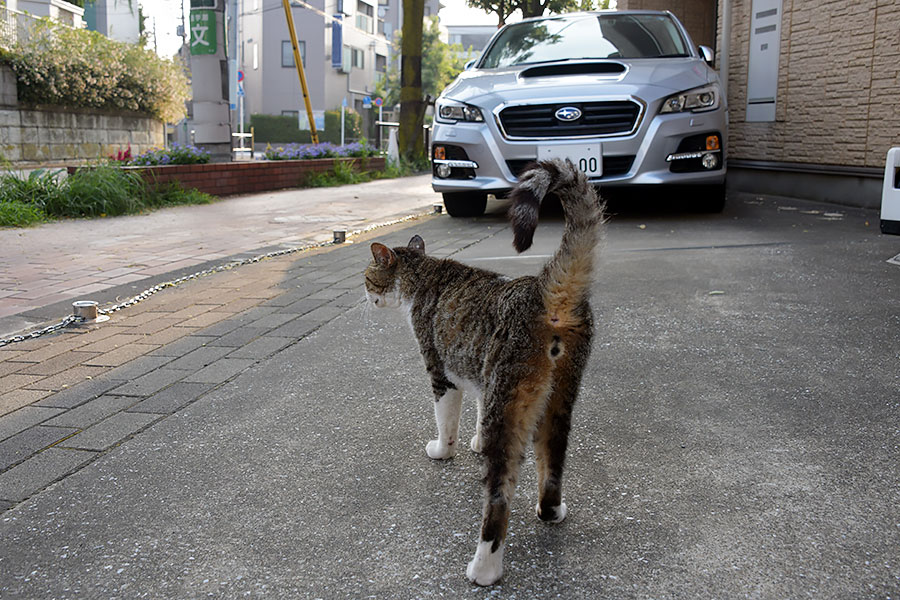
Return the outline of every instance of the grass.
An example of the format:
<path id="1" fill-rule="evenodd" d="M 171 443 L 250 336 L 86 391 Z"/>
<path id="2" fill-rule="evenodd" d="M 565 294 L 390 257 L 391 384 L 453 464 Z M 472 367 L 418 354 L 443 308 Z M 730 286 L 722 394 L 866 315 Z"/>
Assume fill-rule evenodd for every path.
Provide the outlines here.
<path id="1" fill-rule="evenodd" d="M 167 206 L 191 204 L 206 204 L 214 201 L 214 197 L 196 190 L 185 190 L 180 185 L 156 186 L 148 185 L 138 173 L 109 166 L 99 166 L 77 170 L 72 176 L 60 178 L 61 170 L 36 170 L 24 176 L 8 172 L 0 176 L 0 227 L 23 227 L 59 218 L 105 217 L 139 213 Z"/>
<path id="2" fill-rule="evenodd" d="M 308 175 L 304 183 L 308 187 L 329 187 L 368 182 L 374 180 L 404 177 L 430 170 L 430 165 L 426 160 L 424 164 L 406 162 L 402 158 L 399 164 L 387 159 L 384 171 L 371 172 L 354 170 L 355 162 L 341 162 L 335 161 L 334 167 L 332 171 Z"/>

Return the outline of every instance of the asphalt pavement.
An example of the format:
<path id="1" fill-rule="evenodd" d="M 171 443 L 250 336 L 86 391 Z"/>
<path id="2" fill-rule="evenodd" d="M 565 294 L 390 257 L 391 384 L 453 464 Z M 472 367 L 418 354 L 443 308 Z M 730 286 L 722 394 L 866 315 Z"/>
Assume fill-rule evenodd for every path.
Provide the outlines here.
<path id="1" fill-rule="evenodd" d="M 430 461 L 423 450 L 435 431 L 429 380 L 403 313 L 365 306 L 362 279 L 372 240 L 398 246 L 419 233 L 428 252 L 514 275 L 534 273 L 555 249 L 563 227 L 559 215 L 545 215 L 530 251 L 516 256 L 501 207 L 481 220 L 430 215 L 358 236 L 348 244 L 264 260 L 168 289 L 99 325 L 57 333 L 0 350 L 0 547 L 0 597 L 7 598 L 816 598 L 897 598 L 900 594 L 900 283 L 900 238 L 879 234 L 877 212 L 767 197 L 732 195 L 722 215 L 697 215 L 661 205 L 614 205 L 592 290 L 597 330 L 573 426 L 563 492 L 570 512 L 562 525 L 546 525 L 533 516 L 536 488 L 533 457 L 526 458 L 512 510 L 504 579 L 491 589 L 472 586 L 463 573 L 477 542 L 481 509 L 480 458 L 466 450 L 449 462 Z M 461 437 L 473 433 L 475 406 L 466 401 Z M 130 288 L 106 290 L 108 300 Z"/>

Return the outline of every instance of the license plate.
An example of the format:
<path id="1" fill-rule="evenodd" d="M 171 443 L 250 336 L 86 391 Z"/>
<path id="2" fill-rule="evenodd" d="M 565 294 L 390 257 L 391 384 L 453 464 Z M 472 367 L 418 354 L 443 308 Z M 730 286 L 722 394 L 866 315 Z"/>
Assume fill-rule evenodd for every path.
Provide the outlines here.
<path id="1" fill-rule="evenodd" d="M 591 177 L 600 177 L 602 174 L 602 156 L 600 144 L 574 144 L 568 145 L 538 146 L 538 160 L 545 160 L 551 158 L 560 158 L 564 159 L 568 158 L 577 167 Z"/>

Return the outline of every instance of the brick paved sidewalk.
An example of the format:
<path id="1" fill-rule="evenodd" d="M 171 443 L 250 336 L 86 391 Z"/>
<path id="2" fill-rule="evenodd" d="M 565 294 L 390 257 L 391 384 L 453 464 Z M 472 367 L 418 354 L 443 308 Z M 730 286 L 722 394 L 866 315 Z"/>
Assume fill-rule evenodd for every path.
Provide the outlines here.
<path id="1" fill-rule="evenodd" d="M 27 229 L 0 229 L 0 290 L 0 336 L 25 329 L 47 317 L 39 309 L 66 299 L 91 299 L 104 290 L 150 278 L 265 247 L 302 246 L 331 239 L 334 228 L 360 229 L 367 225 L 387 221 L 391 216 L 421 212 L 431 207 L 433 200 L 440 198 L 430 189 L 430 174 L 394 180 L 383 180 L 328 189 L 296 189 L 223 199 L 211 205 L 172 207 L 147 214 L 103 219 L 62 220 Z"/>
<path id="2" fill-rule="evenodd" d="M 161 292 L 135 306 L 114 314 L 109 322 L 85 328 L 74 328 L 0 349 L 0 511 L 14 505 L 83 466 L 126 439 L 183 408 L 211 390 L 295 342 L 363 301 L 362 272 L 371 256 L 364 238 L 376 236 L 393 245 L 407 242 L 410 223 L 374 231 L 345 246 L 314 250 L 267 260 L 204 277 Z M 495 234 L 498 228 L 441 217 L 423 217 L 412 222 L 418 232 L 431 232 L 429 254 L 442 257 Z"/>

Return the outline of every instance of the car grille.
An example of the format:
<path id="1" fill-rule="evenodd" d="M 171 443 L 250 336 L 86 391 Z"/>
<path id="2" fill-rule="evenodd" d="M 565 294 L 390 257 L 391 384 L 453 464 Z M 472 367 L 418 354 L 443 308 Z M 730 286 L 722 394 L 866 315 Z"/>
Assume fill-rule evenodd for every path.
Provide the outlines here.
<path id="1" fill-rule="evenodd" d="M 603 156 L 603 170 L 601 179 L 627 174 L 631 168 L 636 155 L 625 155 L 623 156 Z M 533 160 L 507 160 L 507 165 L 511 171 L 516 177 L 530 164 L 534 162 Z"/>
<path id="2" fill-rule="evenodd" d="M 527 139 L 602 136 L 631 133 L 635 127 L 642 108 L 637 102 L 625 100 L 597 102 L 510 106 L 500 111 L 499 118 L 506 137 Z M 562 107 L 578 107 L 582 112 L 582 116 L 575 121 L 566 122 L 556 119 L 555 112 Z"/>

